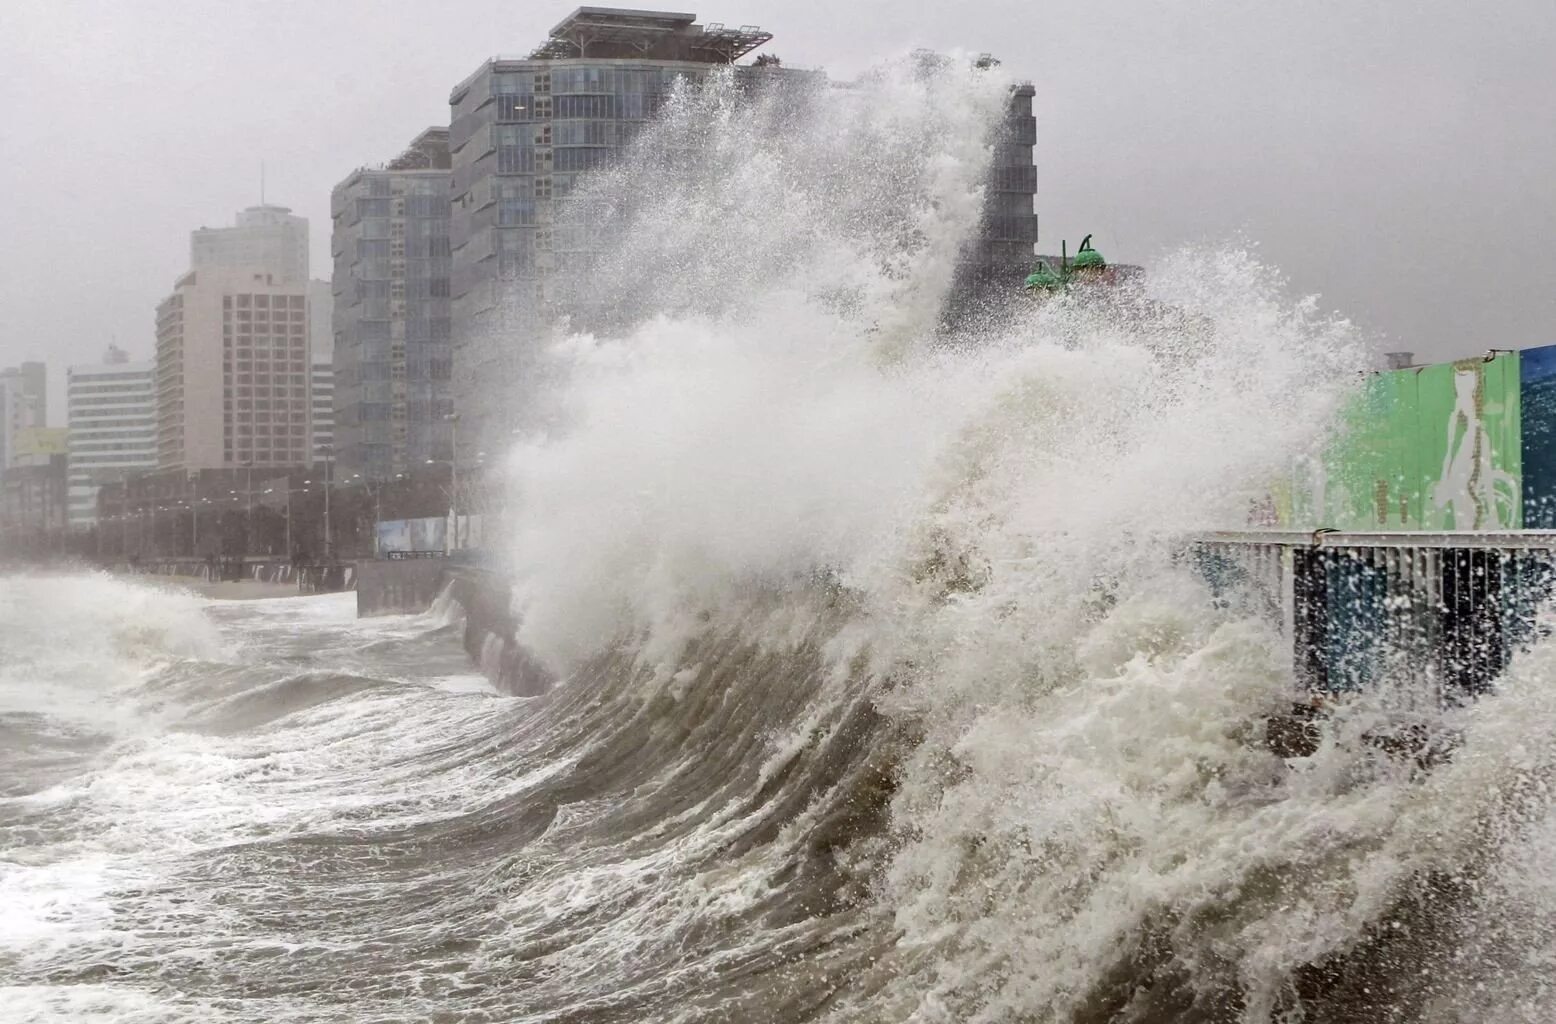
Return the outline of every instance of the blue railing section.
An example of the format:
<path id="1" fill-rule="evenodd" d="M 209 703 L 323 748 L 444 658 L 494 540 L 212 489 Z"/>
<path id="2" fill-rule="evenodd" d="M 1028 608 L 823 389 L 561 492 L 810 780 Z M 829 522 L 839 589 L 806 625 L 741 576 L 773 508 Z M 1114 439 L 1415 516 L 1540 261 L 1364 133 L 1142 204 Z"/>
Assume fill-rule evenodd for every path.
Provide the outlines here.
<path id="1" fill-rule="evenodd" d="M 1219 602 L 1240 602 L 1279 623 L 1291 643 L 1294 667 L 1306 688 L 1317 693 L 1345 693 L 1386 685 L 1424 705 L 1461 703 L 1489 690 L 1514 654 L 1542 636 L 1539 609 L 1551 599 L 1556 581 L 1556 531 L 1529 530 L 1497 533 L 1217 533 L 1198 538 L 1189 548 L 1195 564 Z"/>

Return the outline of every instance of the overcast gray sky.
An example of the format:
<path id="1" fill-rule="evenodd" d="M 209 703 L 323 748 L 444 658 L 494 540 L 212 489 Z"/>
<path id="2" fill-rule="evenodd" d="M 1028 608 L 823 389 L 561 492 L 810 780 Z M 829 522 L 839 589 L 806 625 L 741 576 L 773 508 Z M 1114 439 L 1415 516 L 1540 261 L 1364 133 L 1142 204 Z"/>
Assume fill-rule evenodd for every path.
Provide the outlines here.
<path id="1" fill-rule="evenodd" d="M 1437 358 L 1556 342 L 1556 0 L 1503 0 L 1496 4 L 1431 0 L 1110 0 L 1051 2 L 980 0 L 919 5 L 875 0 L 708 0 L 700 5 L 640 4 L 696 11 L 704 21 L 763 25 L 786 62 L 848 77 L 876 59 L 920 46 L 989 51 L 1036 84 L 1042 249 L 1091 231 L 1109 258 L 1137 263 L 1184 242 L 1246 236 L 1302 290 L 1378 334 L 1381 345 Z M 489 55 L 526 53 L 575 4 L 494 0 L 227 0 L 5 0 L 0 22 L 0 121 L 10 142 L 0 168 L 5 244 L 0 259 L 0 365 L 45 358 L 57 387 L 66 363 L 96 360 L 112 337 L 138 357 L 150 357 L 154 306 L 186 266 L 189 230 L 222 223 L 258 199 L 260 159 L 268 165 L 268 196 L 312 221 L 314 277 L 328 277 L 329 188 L 354 167 L 390 158 L 424 125 L 446 123 L 448 91 Z"/>

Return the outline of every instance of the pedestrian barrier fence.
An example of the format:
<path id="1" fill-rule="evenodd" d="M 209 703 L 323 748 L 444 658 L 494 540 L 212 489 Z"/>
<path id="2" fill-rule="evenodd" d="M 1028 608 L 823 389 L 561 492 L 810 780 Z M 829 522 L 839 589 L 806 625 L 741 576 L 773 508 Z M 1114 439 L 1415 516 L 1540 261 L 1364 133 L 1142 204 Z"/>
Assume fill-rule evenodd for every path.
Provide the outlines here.
<path id="1" fill-rule="evenodd" d="M 1311 691 L 1335 693 L 1365 689 L 1387 681 L 1425 704 L 1453 704 L 1487 691 L 1514 653 L 1543 635 L 1538 611 L 1551 597 L 1556 575 L 1556 529 L 1502 532 L 1422 532 L 1354 533 L 1227 532 L 1202 535 L 1190 548 L 1191 556 L 1220 601 L 1241 601 L 1280 624 L 1291 645 L 1295 671 Z"/>

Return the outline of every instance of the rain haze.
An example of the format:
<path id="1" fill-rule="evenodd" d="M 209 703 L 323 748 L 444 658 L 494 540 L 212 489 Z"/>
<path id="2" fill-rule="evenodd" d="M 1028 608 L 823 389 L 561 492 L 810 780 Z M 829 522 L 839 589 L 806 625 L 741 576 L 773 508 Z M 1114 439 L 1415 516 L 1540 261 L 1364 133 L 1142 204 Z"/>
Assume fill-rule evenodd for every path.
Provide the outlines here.
<path id="1" fill-rule="evenodd" d="M 1293 289 L 1353 318 L 1386 347 L 1442 359 L 1556 341 L 1556 139 L 1547 130 L 1556 81 L 1556 4 L 1523 0 L 1488 6 L 1448 2 L 1189 3 L 1116 0 L 1106 3 L 936 5 L 709 2 L 693 6 L 704 20 L 761 24 L 786 62 L 847 78 L 879 59 L 917 47 L 990 52 L 1037 87 L 1040 252 L 1092 231 L 1110 259 L 1143 263 L 1182 243 L 1244 238 L 1289 276 Z M 189 230 L 230 223 L 234 211 L 258 201 L 263 161 L 266 197 L 310 219 L 313 277 L 329 277 L 329 189 L 355 167 L 387 160 L 421 127 L 447 122 L 449 90 L 490 55 L 528 52 L 572 4 L 297 2 L 210 4 L 163 0 L 123 4 L 12 0 L 0 48 L 5 63 L 2 114 L 13 148 L 0 173 L 10 203 L 0 284 L 0 364 L 39 358 L 51 363 L 51 420 L 62 415 L 63 364 L 97 359 L 111 339 L 139 358 L 152 354 L 154 308 L 187 265 Z"/>

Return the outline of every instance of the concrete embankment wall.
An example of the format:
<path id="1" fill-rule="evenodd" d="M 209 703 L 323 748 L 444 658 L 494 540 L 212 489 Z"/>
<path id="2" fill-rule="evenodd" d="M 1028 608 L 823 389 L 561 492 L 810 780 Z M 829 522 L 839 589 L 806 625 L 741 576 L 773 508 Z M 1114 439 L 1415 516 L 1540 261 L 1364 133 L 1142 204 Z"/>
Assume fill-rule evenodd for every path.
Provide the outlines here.
<path id="1" fill-rule="evenodd" d="M 511 589 L 507 581 L 496 573 L 467 567 L 450 570 L 450 596 L 466 611 L 464 645 L 468 654 L 485 676 L 504 692 L 524 696 L 541 694 L 550 688 L 555 679 L 521 648 L 516 638 L 518 623 L 512 611 Z"/>
<path id="2" fill-rule="evenodd" d="M 522 650 L 516 639 L 518 623 L 512 613 L 510 585 L 499 573 L 464 565 L 452 565 L 445 559 L 364 561 L 358 566 L 357 589 L 359 617 L 392 614 L 413 614 L 427 611 L 444 592 L 463 609 L 465 621 L 463 644 L 473 663 L 502 691 L 517 695 L 533 695 L 546 691 L 553 681 L 550 675 Z"/>
<path id="3" fill-rule="evenodd" d="M 413 614 L 428 611 L 444 586 L 447 561 L 440 558 L 404 560 L 363 560 L 358 564 L 356 578 L 357 609 L 358 617 L 397 614 Z"/>
<path id="4" fill-rule="evenodd" d="M 232 581 L 250 581 L 274 584 L 296 584 L 299 594 L 329 593 L 354 589 L 357 571 L 355 563 L 347 562 L 299 567 L 286 560 L 261 558 L 219 560 L 214 563 L 194 558 L 163 558 L 132 563 L 122 562 L 112 567 L 122 572 L 191 578 L 205 582 Z"/>

